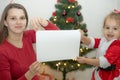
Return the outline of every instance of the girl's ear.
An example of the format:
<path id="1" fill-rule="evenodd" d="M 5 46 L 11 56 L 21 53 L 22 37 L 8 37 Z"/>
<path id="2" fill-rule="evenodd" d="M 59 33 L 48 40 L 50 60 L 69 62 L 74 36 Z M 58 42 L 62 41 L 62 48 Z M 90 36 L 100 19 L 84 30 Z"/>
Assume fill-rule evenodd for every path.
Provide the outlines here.
<path id="1" fill-rule="evenodd" d="M 4 24 L 7 28 L 8 25 L 6 21 L 4 21 Z"/>

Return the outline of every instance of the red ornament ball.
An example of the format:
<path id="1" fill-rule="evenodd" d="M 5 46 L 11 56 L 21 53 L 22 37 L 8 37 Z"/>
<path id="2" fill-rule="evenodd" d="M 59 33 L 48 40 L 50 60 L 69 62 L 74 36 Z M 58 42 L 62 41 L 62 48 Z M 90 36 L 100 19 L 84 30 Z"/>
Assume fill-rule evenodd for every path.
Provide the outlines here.
<path id="1" fill-rule="evenodd" d="M 65 16 L 67 15 L 66 11 L 63 11 L 62 15 Z"/>
<path id="2" fill-rule="evenodd" d="M 84 31 L 85 33 L 89 31 L 87 30 L 86 28 Z"/>
<path id="3" fill-rule="evenodd" d="M 57 3 L 60 3 L 60 0 L 57 0 Z"/>
<path id="4" fill-rule="evenodd" d="M 77 12 L 77 15 L 80 16 L 82 14 L 79 12 Z"/>
<path id="5" fill-rule="evenodd" d="M 56 16 L 56 12 L 54 12 L 53 11 L 52 16 Z"/>
<path id="6" fill-rule="evenodd" d="M 76 0 L 67 0 L 72 3 L 76 2 Z"/>

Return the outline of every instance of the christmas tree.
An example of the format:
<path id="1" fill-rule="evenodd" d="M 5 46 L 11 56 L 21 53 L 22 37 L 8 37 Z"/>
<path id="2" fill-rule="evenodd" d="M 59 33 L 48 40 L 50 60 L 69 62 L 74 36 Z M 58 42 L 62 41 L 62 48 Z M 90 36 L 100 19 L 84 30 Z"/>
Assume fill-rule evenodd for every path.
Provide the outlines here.
<path id="1" fill-rule="evenodd" d="M 86 37 L 87 35 L 87 31 L 88 31 L 86 27 L 86 25 L 83 21 L 83 17 L 80 11 L 82 9 L 80 4 L 75 0 L 57 0 L 57 4 L 55 4 L 56 11 L 54 12 L 53 13 L 51 19 L 50 17 L 50 21 L 54 23 L 56 25 L 62 30 L 71 30 L 82 29 L 85 33 Z M 85 64 L 80 64 L 74 60 L 64 60 L 60 61 L 46 62 L 45 64 L 50 66 L 52 68 L 63 72 L 63 80 L 65 80 L 66 76 L 66 73 L 71 72 L 69 71 L 82 70 L 86 70 L 84 69 L 89 68 L 93 66 Z M 82 44 L 80 47 L 80 56 L 84 56 L 85 55 L 90 51 L 92 50 L 85 47 Z"/>

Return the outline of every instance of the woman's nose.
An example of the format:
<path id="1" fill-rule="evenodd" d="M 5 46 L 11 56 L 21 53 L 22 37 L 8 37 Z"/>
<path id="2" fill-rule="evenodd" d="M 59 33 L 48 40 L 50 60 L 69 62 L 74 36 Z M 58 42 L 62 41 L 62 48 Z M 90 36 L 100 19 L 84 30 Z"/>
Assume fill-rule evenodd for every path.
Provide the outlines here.
<path id="1" fill-rule="evenodd" d="M 21 22 L 18 18 L 17 20 L 17 24 L 20 24 Z"/>

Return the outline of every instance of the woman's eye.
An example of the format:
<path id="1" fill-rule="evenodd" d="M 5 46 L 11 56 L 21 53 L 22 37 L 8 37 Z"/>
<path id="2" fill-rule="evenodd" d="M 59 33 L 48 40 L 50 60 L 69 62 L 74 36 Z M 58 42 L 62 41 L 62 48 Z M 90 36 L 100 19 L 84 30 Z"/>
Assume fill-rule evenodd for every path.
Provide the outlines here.
<path id="1" fill-rule="evenodd" d="M 11 20 L 15 20 L 17 18 L 10 18 Z"/>
<path id="2" fill-rule="evenodd" d="M 22 19 L 22 20 L 27 18 L 24 17 L 19 18 Z"/>

